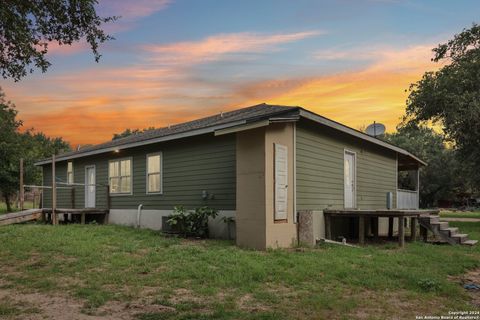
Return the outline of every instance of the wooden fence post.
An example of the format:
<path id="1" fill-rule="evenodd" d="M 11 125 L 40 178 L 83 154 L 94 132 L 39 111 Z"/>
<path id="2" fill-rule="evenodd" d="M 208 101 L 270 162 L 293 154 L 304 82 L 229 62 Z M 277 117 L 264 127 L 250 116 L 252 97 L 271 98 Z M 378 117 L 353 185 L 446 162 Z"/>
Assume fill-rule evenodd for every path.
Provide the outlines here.
<path id="1" fill-rule="evenodd" d="M 23 165 L 24 167 L 24 161 L 22 157 L 20 160 L 20 191 L 19 195 L 20 205 L 20 210 L 23 211 L 24 209 L 24 170 Z"/>
<path id="2" fill-rule="evenodd" d="M 51 214 L 52 224 L 55 225 L 57 224 L 56 207 L 57 195 L 56 184 L 55 155 L 54 153 L 52 156 L 52 212 Z"/>

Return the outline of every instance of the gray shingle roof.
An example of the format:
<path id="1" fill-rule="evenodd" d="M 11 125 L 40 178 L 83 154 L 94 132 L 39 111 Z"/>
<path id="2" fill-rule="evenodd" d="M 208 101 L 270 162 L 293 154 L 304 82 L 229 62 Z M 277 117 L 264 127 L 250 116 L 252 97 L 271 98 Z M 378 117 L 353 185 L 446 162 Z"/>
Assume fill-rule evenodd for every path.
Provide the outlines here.
<path id="1" fill-rule="evenodd" d="M 321 116 L 297 106 L 289 106 L 269 105 L 265 103 L 253 106 L 219 114 L 163 128 L 149 130 L 144 132 L 119 139 L 88 147 L 75 151 L 62 154 L 56 157 L 57 160 L 63 160 L 80 157 L 112 151 L 116 149 L 126 148 L 153 143 L 161 141 L 178 139 L 183 137 L 212 132 L 216 130 L 234 126 L 268 119 L 272 121 L 277 120 L 281 121 L 291 119 L 305 118 L 367 141 L 405 155 L 422 164 L 427 165 L 422 160 L 405 150 L 339 123 Z M 39 161 L 35 164 L 39 165 L 45 164 L 51 162 L 51 158 Z"/>
<path id="2" fill-rule="evenodd" d="M 57 156 L 58 161 L 66 157 L 75 156 L 103 149 L 108 149 L 114 147 L 119 147 L 130 144 L 168 136 L 200 129 L 241 121 L 254 121 L 298 110 L 298 107 L 271 105 L 263 104 L 253 106 L 219 114 L 162 128 L 149 130 L 141 133 L 110 141 L 92 146 L 86 147 L 77 151 L 68 152 Z"/>

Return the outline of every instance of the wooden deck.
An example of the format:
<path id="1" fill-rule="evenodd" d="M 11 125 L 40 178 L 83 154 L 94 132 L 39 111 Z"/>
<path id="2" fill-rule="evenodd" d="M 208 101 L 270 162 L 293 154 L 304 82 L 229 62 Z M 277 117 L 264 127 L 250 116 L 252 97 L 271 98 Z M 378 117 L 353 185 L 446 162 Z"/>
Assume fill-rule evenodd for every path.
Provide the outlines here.
<path id="1" fill-rule="evenodd" d="M 360 244 L 365 244 L 365 235 L 367 220 L 371 225 L 374 234 L 374 238 L 378 238 L 378 218 L 383 217 L 388 217 L 388 237 L 393 239 L 393 219 L 397 217 L 399 226 L 398 235 L 399 246 L 404 248 L 405 242 L 405 219 L 411 219 L 411 230 L 410 241 L 416 241 L 417 235 L 417 231 L 418 217 L 423 216 L 438 215 L 439 210 L 420 210 L 380 209 L 369 210 L 365 209 L 326 209 L 323 211 L 325 219 L 325 230 L 327 239 L 331 239 L 332 231 L 332 217 L 359 217 L 359 226 L 358 231 Z"/>
<path id="2" fill-rule="evenodd" d="M 63 208 L 58 208 L 54 210 L 57 215 L 60 214 L 67 215 L 69 214 L 73 216 L 78 215 L 80 215 L 80 222 L 81 224 L 85 224 L 87 214 L 88 215 L 102 215 L 104 218 L 104 223 L 107 224 L 108 222 L 109 209 L 85 208 L 81 209 Z M 52 209 L 50 208 L 43 208 L 43 214 L 52 214 Z"/>
<path id="3" fill-rule="evenodd" d="M 52 214 L 52 208 L 44 208 L 42 209 L 30 209 L 17 212 L 0 215 L 0 226 L 26 222 L 30 221 L 46 219 L 47 214 Z M 109 210 L 101 209 L 90 208 L 86 209 L 78 209 L 60 208 L 55 210 L 55 214 L 74 215 L 80 215 L 80 222 L 84 225 L 87 215 L 100 215 L 104 217 L 104 223 L 108 223 Z"/>

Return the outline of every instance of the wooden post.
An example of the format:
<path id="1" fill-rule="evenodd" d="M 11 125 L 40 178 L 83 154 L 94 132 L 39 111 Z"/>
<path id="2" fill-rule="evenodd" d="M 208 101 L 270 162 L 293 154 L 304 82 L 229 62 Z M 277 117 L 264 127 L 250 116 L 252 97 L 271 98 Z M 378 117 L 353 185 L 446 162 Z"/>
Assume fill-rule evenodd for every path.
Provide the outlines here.
<path id="1" fill-rule="evenodd" d="M 325 234 L 326 239 L 332 240 L 332 235 L 331 230 L 332 232 L 331 223 L 331 218 L 330 214 L 326 214 L 325 216 L 324 214 L 325 224 L 325 228 L 326 236 Z"/>
<path id="2" fill-rule="evenodd" d="M 394 219 L 393 217 L 389 217 L 388 220 L 388 238 L 391 239 L 393 238 L 393 231 Z"/>
<path id="3" fill-rule="evenodd" d="M 422 238 L 423 241 L 426 242 L 427 242 L 428 238 L 428 231 L 424 226 L 420 225 L 420 234 Z"/>
<path id="4" fill-rule="evenodd" d="M 372 221 L 373 235 L 375 240 L 378 240 L 379 234 L 379 217 L 374 217 Z"/>
<path id="5" fill-rule="evenodd" d="M 52 157 L 52 215 L 51 213 L 52 224 L 55 225 L 57 224 L 56 206 L 57 198 L 56 181 L 55 162 L 55 154 L 53 154 Z"/>
<path id="6" fill-rule="evenodd" d="M 365 217 L 362 215 L 360 215 L 359 218 L 359 244 L 364 245 L 365 243 Z"/>
<path id="7" fill-rule="evenodd" d="M 83 211 L 81 214 L 81 223 L 82 225 L 85 224 L 85 214 Z"/>
<path id="8" fill-rule="evenodd" d="M 398 224 L 399 226 L 399 231 L 398 233 L 399 245 L 402 249 L 403 248 L 405 244 L 405 217 L 400 215 Z"/>
<path id="9" fill-rule="evenodd" d="M 20 160 L 20 182 L 19 180 L 20 188 L 19 198 L 20 202 L 20 210 L 23 211 L 24 209 L 24 167 L 24 161 L 22 157 Z"/>
<path id="10" fill-rule="evenodd" d="M 410 241 L 411 241 L 415 242 L 417 239 L 417 218 L 415 217 L 411 217 L 411 232 Z"/>

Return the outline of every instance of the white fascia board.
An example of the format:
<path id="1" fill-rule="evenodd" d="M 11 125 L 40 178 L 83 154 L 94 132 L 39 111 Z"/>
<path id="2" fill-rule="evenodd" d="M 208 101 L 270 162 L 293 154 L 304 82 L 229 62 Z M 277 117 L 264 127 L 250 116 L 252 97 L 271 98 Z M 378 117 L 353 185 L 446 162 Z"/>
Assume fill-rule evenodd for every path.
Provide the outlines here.
<path id="1" fill-rule="evenodd" d="M 135 142 L 99 149 L 71 155 L 64 157 L 63 158 L 60 154 L 55 161 L 62 161 L 94 155 L 103 153 L 112 152 L 119 149 L 121 150 L 156 143 L 179 139 L 208 133 L 214 132 L 218 130 L 230 127 L 238 126 L 246 123 L 245 119 L 240 121 L 238 121 L 220 125 L 204 128 L 189 131 L 157 138 L 154 138 L 142 141 Z M 37 166 L 51 163 L 51 159 L 37 162 L 34 164 Z"/>
<path id="2" fill-rule="evenodd" d="M 423 161 L 407 151 L 378 139 L 356 130 L 329 119 L 320 116 L 316 114 L 310 112 L 304 109 L 300 109 L 300 115 L 303 117 L 316 122 L 351 135 L 370 142 L 383 147 L 408 156 L 419 162 L 421 164 L 426 166 L 428 164 Z"/>

